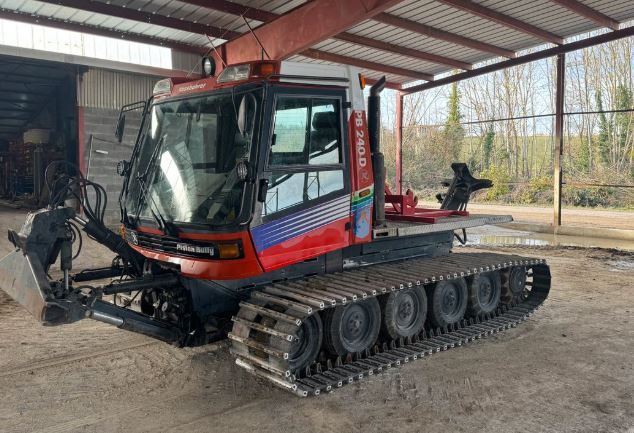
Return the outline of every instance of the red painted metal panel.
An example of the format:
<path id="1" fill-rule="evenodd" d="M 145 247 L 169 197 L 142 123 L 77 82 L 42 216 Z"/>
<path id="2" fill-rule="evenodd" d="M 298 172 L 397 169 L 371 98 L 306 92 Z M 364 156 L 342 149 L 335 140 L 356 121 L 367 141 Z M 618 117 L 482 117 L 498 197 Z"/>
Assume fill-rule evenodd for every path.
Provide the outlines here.
<path id="1" fill-rule="evenodd" d="M 290 239 L 260 252 L 259 258 L 265 271 L 269 271 L 277 269 L 331 252 L 348 246 L 348 238 L 346 226 L 349 222 L 351 218 L 344 218 L 296 237 Z"/>
<path id="2" fill-rule="evenodd" d="M 388 82 L 386 84 L 386 88 L 392 89 L 395 90 L 400 90 L 402 89 L 402 85 L 400 83 Z M 371 86 L 377 82 L 378 81 L 374 79 L 366 78 L 365 80 L 367 85 Z"/>
<path id="3" fill-rule="evenodd" d="M 220 241 L 241 240 L 245 258 L 237 259 L 223 259 L 211 260 L 183 257 L 143 248 L 132 244 L 130 246 L 148 258 L 160 261 L 179 265 L 183 276 L 188 277 L 202 279 L 224 280 L 239 279 L 258 275 L 263 272 L 259 262 L 249 233 L 244 231 L 237 233 L 179 233 L 179 237 L 183 239 L 206 241 Z M 138 231 L 153 234 L 163 235 L 160 230 L 144 227 L 139 227 Z"/>
<path id="4" fill-rule="evenodd" d="M 372 189 L 374 181 L 372 168 L 366 116 L 365 112 L 360 110 L 353 110 L 349 121 L 351 181 L 353 214 L 352 229 L 350 235 L 350 244 L 368 243 L 371 239 L 372 214 L 373 204 L 372 198 L 373 196 Z"/>

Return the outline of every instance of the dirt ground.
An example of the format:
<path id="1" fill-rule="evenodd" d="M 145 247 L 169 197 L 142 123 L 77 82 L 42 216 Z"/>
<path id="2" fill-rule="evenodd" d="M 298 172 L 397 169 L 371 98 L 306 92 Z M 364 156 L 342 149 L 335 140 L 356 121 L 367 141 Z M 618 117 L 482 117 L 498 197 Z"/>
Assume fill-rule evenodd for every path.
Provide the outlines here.
<path id="1" fill-rule="evenodd" d="M 317 398 L 301 399 L 260 382 L 234 365 L 229 355 L 226 342 L 193 349 L 180 349 L 90 320 L 56 328 L 42 327 L 0 290 L 0 432 L 282 432 L 463 432 L 634 432 L 634 254 L 615 251 L 565 248 L 505 248 L 506 252 L 545 257 L 551 266 L 554 284 L 549 298 L 537 314 L 516 329 L 409 364 Z M 78 264 L 100 264 L 109 259 L 102 249 L 88 246 Z M 19 227 L 23 212 L 0 209 L 0 228 Z M 3 234 L 0 238 L 0 256 L 11 249 Z"/>

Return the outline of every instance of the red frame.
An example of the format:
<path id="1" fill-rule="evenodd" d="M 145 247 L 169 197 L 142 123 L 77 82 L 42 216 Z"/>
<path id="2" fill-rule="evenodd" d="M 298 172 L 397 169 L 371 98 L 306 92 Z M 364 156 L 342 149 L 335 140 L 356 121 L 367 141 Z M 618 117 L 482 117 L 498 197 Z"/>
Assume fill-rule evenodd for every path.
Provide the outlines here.
<path id="1" fill-rule="evenodd" d="M 452 216 L 469 216 L 469 212 L 464 211 L 422 208 L 418 208 L 417 205 L 418 200 L 411 190 L 407 189 L 406 194 L 392 194 L 388 187 L 386 186 L 385 204 L 392 204 L 392 209 L 386 207 L 385 212 L 386 219 L 397 221 L 407 221 L 432 224 L 437 223 L 439 218 L 444 218 Z"/>

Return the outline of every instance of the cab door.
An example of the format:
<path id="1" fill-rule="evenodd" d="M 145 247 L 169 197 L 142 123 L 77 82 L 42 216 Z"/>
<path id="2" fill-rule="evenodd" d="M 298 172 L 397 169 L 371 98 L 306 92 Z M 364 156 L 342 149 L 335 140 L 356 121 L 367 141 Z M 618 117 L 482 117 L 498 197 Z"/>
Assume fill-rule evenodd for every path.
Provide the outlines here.
<path id="1" fill-rule="evenodd" d="M 264 172 L 259 195 L 260 205 L 251 230 L 254 245 L 263 268 L 267 271 L 300 262 L 349 245 L 350 209 L 350 181 L 347 166 L 346 124 L 343 120 L 345 91 L 337 89 L 327 90 L 317 89 L 305 94 L 306 89 L 276 88 L 270 108 L 272 122 L 268 139 L 268 148 L 263 156 Z"/>

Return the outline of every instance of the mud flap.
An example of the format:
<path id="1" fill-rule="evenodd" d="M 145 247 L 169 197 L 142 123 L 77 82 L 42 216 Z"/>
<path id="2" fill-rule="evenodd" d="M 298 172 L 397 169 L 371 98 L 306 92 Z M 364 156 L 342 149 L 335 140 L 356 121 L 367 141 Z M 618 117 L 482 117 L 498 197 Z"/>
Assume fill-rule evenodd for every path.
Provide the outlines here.
<path id="1" fill-rule="evenodd" d="M 45 272 L 41 265 L 38 257 L 32 253 L 24 253 L 21 249 L 17 249 L 0 260 L 0 288 L 14 300 L 20 304 L 36 318 L 45 325 L 57 325 L 72 322 L 83 318 L 83 307 L 77 302 L 73 303 L 63 300 L 53 300 L 48 296 L 52 290 Z"/>

